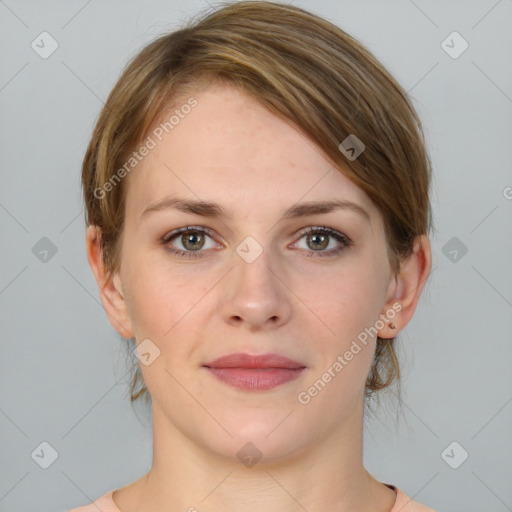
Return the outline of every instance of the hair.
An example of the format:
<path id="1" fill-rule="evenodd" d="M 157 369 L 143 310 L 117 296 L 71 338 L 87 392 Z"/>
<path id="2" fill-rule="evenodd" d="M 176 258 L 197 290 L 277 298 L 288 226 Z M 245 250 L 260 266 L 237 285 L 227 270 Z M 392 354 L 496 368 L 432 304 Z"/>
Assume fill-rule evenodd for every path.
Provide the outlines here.
<path id="1" fill-rule="evenodd" d="M 415 238 L 432 230 L 432 217 L 429 196 L 431 165 L 420 120 L 405 91 L 368 49 L 340 28 L 314 14 L 295 6 L 265 1 L 228 2 L 171 33 L 161 36 L 143 48 L 126 67 L 111 92 L 99 116 L 83 161 L 82 178 L 87 224 L 99 227 L 104 265 L 109 275 L 118 268 L 125 211 L 125 183 L 123 169 L 130 154 L 144 140 L 151 125 L 165 110 L 200 87 L 215 82 L 233 85 L 250 95 L 275 114 L 304 132 L 347 177 L 367 194 L 383 216 L 389 262 L 394 274 L 399 274 L 401 262 L 413 253 Z M 394 383 L 399 384 L 400 370 L 395 348 L 396 338 L 383 339 L 378 336 L 374 358 L 366 383 L 366 398 Z M 150 399 L 137 360 L 132 368 L 130 396 L 131 403 L 142 397 Z M 339 145 L 351 134 L 364 144 L 364 151 L 355 159 L 347 157 Z"/>

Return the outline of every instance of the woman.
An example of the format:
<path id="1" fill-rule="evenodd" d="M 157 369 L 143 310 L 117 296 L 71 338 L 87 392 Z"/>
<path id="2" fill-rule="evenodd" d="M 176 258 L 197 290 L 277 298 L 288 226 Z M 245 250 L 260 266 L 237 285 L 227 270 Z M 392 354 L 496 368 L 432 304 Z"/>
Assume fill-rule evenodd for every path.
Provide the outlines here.
<path id="1" fill-rule="evenodd" d="M 108 318 L 123 338 L 134 340 L 140 363 L 132 383 L 132 400 L 151 399 L 154 446 L 151 471 L 138 480 L 73 511 L 140 512 L 163 510 L 325 511 L 424 512 L 430 509 L 412 500 L 396 486 L 377 481 L 363 466 L 362 445 L 365 398 L 395 382 L 399 375 L 394 346 L 395 337 L 411 320 L 431 267 L 429 189 L 431 170 L 419 119 L 402 88 L 362 45 L 334 25 L 297 7 L 268 2 L 239 2 L 219 9 L 186 28 L 160 38 L 147 46 L 128 66 L 111 93 L 97 123 L 83 163 L 82 175 L 87 215 L 87 253 Z"/>

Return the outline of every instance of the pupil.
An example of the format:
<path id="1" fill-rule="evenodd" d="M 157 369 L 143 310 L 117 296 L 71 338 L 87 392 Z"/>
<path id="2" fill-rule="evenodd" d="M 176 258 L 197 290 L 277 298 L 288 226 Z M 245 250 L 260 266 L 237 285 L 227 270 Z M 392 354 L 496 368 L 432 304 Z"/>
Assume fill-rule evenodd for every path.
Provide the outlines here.
<path id="1" fill-rule="evenodd" d="M 194 233 L 195 234 L 190 234 L 185 236 L 184 241 L 184 246 L 188 249 L 189 249 L 193 250 L 201 247 L 200 241 L 201 235 Z"/>
<path id="2" fill-rule="evenodd" d="M 325 248 L 327 236 L 323 234 L 314 234 L 316 235 L 312 235 L 313 243 L 316 248 L 320 247 L 321 248 Z"/>

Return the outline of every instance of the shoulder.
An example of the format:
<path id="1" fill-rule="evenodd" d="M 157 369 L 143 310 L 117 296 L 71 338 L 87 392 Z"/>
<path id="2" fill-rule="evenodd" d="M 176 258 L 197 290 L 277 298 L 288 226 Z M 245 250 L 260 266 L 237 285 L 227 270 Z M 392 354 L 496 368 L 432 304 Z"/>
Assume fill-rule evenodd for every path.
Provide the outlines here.
<path id="1" fill-rule="evenodd" d="M 394 506 L 390 512 L 437 512 L 437 511 L 422 504 L 412 500 L 409 496 L 395 486 L 388 485 L 396 491 L 397 495 L 396 501 Z"/>
<path id="2" fill-rule="evenodd" d="M 68 512 L 98 512 L 99 509 L 102 512 L 120 512 L 115 503 L 112 496 L 114 491 L 113 489 L 105 494 L 89 505 L 81 506 L 77 508 L 70 509 Z"/>

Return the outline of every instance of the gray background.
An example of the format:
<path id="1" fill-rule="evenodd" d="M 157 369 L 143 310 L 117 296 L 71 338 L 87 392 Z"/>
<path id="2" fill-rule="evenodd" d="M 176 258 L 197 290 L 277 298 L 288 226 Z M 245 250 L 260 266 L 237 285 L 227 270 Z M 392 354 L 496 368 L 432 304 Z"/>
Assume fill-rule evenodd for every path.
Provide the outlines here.
<path id="1" fill-rule="evenodd" d="M 2 339 L 0 365 L 0 511 L 59 511 L 88 502 L 143 475 L 151 465 L 151 420 L 147 408 L 131 409 L 128 397 L 127 365 L 122 342 L 105 317 L 85 255 L 83 209 L 79 181 L 80 164 L 97 114 L 125 64 L 144 44 L 208 6 L 200 0 L 94 1 L 0 1 L 0 42 L 3 62 L 0 69 L 1 155 L 0 220 L 1 224 L 0 319 Z M 435 169 L 432 199 L 436 232 L 432 241 L 433 271 L 412 323 L 399 335 L 405 405 L 398 421 L 393 400 L 386 398 L 365 426 L 365 465 L 381 481 L 394 484 L 419 501 L 443 511 L 498 512 L 512 510 L 512 309 L 512 141 L 512 0 L 451 1 L 401 0 L 385 1 L 308 1 L 292 2 L 327 17 L 368 46 L 409 91 L 424 123 Z M 453 59 L 440 44 L 455 30 L 470 44 L 468 50 Z M 60 45 L 53 54 L 44 60 L 30 45 L 46 30 Z M 31 455 L 44 441 L 50 444 L 59 456 L 48 469 L 42 469 Z M 39 240 L 48 237 L 58 252 L 41 253 L 49 243 Z M 447 39 L 454 53 L 462 49 L 461 41 Z M 456 469 L 462 458 L 465 449 L 470 457 Z"/>

